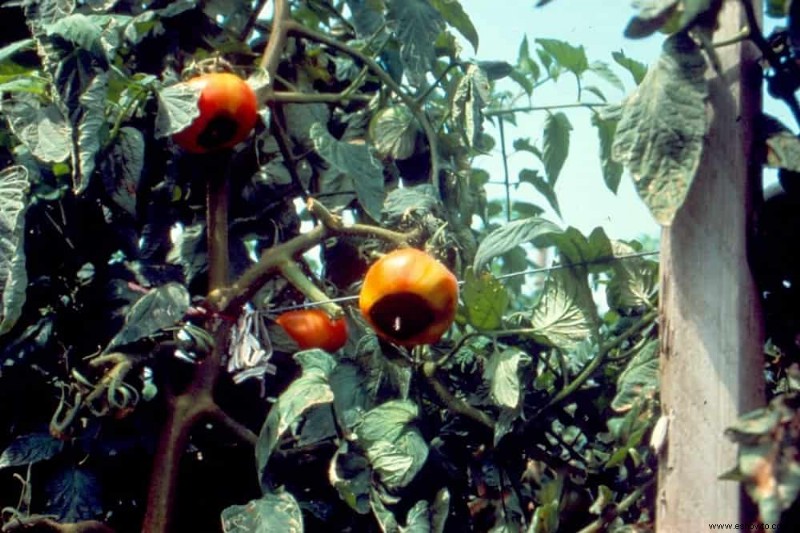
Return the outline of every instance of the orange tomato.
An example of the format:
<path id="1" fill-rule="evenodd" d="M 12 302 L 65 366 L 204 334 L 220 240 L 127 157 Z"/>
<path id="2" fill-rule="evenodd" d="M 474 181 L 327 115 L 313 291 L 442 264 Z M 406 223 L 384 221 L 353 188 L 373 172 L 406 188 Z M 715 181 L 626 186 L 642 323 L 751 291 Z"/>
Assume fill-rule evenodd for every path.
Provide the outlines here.
<path id="1" fill-rule="evenodd" d="M 458 300 L 458 284 L 455 276 L 441 263 L 426 253 L 412 248 L 406 248 L 389 253 L 373 264 L 367 272 L 359 298 L 359 304 L 362 314 L 378 335 L 399 345 L 408 346 L 434 343 L 448 330 L 454 319 Z"/>
<path id="2" fill-rule="evenodd" d="M 211 73 L 198 76 L 184 83 L 199 91 L 198 106 L 200 113 L 188 127 L 173 136 L 174 141 L 185 150 L 194 153 L 205 153 L 224 148 L 232 147 L 247 138 L 257 121 L 257 103 L 254 91 L 242 78 L 230 73 Z"/>
<path id="3" fill-rule="evenodd" d="M 346 321 L 343 317 L 333 321 L 324 311 L 318 309 L 289 310 L 277 317 L 276 321 L 297 343 L 301 349 L 319 348 L 329 352 L 335 352 L 346 344 L 348 334 Z"/>

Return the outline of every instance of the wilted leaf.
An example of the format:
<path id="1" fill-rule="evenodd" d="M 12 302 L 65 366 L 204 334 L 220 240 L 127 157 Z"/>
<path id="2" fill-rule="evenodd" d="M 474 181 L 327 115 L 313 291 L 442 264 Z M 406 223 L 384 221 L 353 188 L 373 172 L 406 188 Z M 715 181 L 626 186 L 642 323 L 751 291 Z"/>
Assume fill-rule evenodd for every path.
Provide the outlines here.
<path id="1" fill-rule="evenodd" d="M 0 335 L 9 331 L 19 318 L 26 298 L 26 289 L 28 280 L 25 264 L 24 238 L 25 234 L 25 214 L 28 205 L 29 185 L 27 170 L 21 166 L 13 166 L 0 171 Z"/>
<path id="2" fill-rule="evenodd" d="M 281 489 L 274 492 L 268 492 L 259 499 L 250 501 L 247 505 L 235 505 L 228 507 L 222 511 L 221 516 L 222 528 L 225 533 L 271 533 L 275 532 L 300 533 L 304 532 L 302 512 L 298 503 L 291 493 Z"/>
<path id="3" fill-rule="evenodd" d="M 63 441 L 56 439 L 51 436 L 49 432 L 40 432 L 21 435 L 15 438 L 0 455 L 0 469 L 8 467 L 18 466 L 22 466 L 49 459 L 55 456 L 62 450 L 64 445 Z"/>
<path id="4" fill-rule="evenodd" d="M 520 399 L 520 391 L 519 368 L 520 364 L 530 361 L 530 357 L 522 351 L 516 348 L 510 348 L 500 352 L 496 352 L 489 357 L 484 373 L 484 379 L 489 382 L 492 397 L 499 406 L 510 409 L 516 409 Z"/>
<path id="5" fill-rule="evenodd" d="M 394 225 L 402 221 L 404 217 L 412 213 L 418 215 L 433 214 L 437 214 L 441 208 L 441 204 L 437 197 L 432 185 L 428 184 L 423 184 L 412 187 L 393 189 L 387 196 L 383 206 L 383 213 L 386 220 L 389 225 Z"/>
<path id="6" fill-rule="evenodd" d="M 614 275 L 607 285 L 607 300 L 610 308 L 618 310 L 635 310 L 650 307 L 654 296 L 657 292 L 659 280 L 659 266 L 657 262 L 641 257 L 632 257 L 616 261 L 612 265 Z M 613 245 L 615 257 L 630 255 L 634 253 L 634 249 L 620 242 L 615 242 Z"/>
<path id="7" fill-rule="evenodd" d="M 45 506 L 46 513 L 56 515 L 60 521 L 72 523 L 95 518 L 103 511 L 101 497 L 102 491 L 97 476 L 84 468 L 69 466 L 54 473 L 48 482 L 45 488 L 47 499 Z"/>
<path id="8" fill-rule="evenodd" d="M 790 132 L 778 132 L 769 136 L 766 140 L 767 149 L 766 164 L 771 167 L 781 168 L 796 172 L 800 172 L 800 138 L 794 135 Z"/>
<path id="9" fill-rule="evenodd" d="M 401 105 L 385 107 L 375 114 L 370 122 L 369 129 L 370 138 L 379 156 L 383 158 L 390 157 L 394 159 L 405 159 L 413 155 L 418 131 L 416 120 L 408 108 Z"/>
<path id="10" fill-rule="evenodd" d="M 392 25 L 400 46 L 400 56 L 406 69 L 406 73 L 414 84 L 421 84 L 424 80 L 425 74 L 432 68 L 435 58 L 434 44 L 438 36 L 445 28 L 445 22 L 441 14 L 426 0 L 385 0 L 388 8 L 387 17 L 387 22 Z"/>
<path id="11" fill-rule="evenodd" d="M 618 126 L 612 151 L 614 159 L 626 165 L 630 171 L 639 193 L 659 223 L 668 226 L 683 203 L 699 166 L 708 121 L 705 106 L 707 86 L 704 76 L 706 65 L 705 59 L 694 42 L 685 34 L 676 34 L 666 41 L 662 55 L 633 94 L 626 100 Z"/>
<path id="12" fill-rule="evenodd" d="M 348 450 L 348 446 L 344 441 L 333 456 L 328 473 L 329 481 L 338 492 L 343 501 L 359 514 L 366 514 L 370 511 L 369 501 L 371 473 L 368 460 L 360 453 Z"/>
<path id="13" fill-rule="evenodd" d="M 503 284 L 488 273 L 476 275 L 472 269 L 468 268 L 465 275 L 464 284 L 461 290 L 461 295 L 467 320 L 472 326 L 479 330 L 493 330 L 501 327 L 504 315 L 508 308 L 510 301 L 510 297 Z"/>
<path id="14" fill-rule="evenodd" d="M 273 405 L 260 431 L 256 448 L 257 469 L 263 490 L 269 490 L 271 484 L 267 466 L 270 457 L 281 435 L 307 410 L 312 406 L 332 402 L 334 398 L 328 379 L 336 364 L 335 360 L 326 352 L 316 349 L 296 353 L 294 357 L 302 368 L 302 375 L 292 382 Z"/>
<path id="15" fill-rule="evenodd" d="M 652 340 L 639 350 L 629 362 L 617 380 L 617 392 L 610 406 L 620 413 L 631 409 L 635 402 L 652 397 L 657 393 L 659 385 L 659 340 Z"/>
<path id="16" fill-rule="evenodd" d="M 190 305 L 190 296 L 186 288 L 178 283 L 168 283 L 150 291 L 135 303 L 127 314 L 124 326 L 112 339 L 105 351 L 107 353 L 119 347 L 133 343 L 151 336 L 159 332 L 165 328 L 173 326 L 183 318 Z"/>
<path id="17" fill-rule="evenodd" d="M 451 112 L 451 119 L 463 129 L 464 139 L 468 146 L 473 147 L 478 143 L 482 128 L 483 115 L 482 110 L 489 103 L 490 95 L 490 84 L 486 75 L 477 65 L 470 65 L 458 84 L 452 99 Z"/>
<path id="18" fill-rule="evenodd" d="M 315 146 L 319 153 L 336 171 L 351 178 L 360 204 L 367 214 L 375 220 L 380 220 L 384 197 L 384 180 L 382 167 L 370 152 L 368 147 L 364 144 L 353 144 L 335 139 L 322 124 L 317 123 L 311 127 L 310 134 Z"/>
<path id="19" fill-rule="evenodd" d="M 634 0 L 634 8 L 638 10 L 637 15 L 632 18 L 625 29 L 624 35 L 629 38 L 641 38 L 646 37 L 659 30 L 674 14 L 679 4 L 678 0 Z"/>

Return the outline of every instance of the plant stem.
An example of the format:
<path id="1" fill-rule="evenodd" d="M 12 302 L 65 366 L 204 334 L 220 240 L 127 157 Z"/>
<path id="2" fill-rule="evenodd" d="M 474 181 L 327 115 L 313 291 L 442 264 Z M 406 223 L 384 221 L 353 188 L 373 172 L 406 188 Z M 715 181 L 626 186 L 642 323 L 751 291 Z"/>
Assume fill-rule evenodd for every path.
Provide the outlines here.
<path id="1" fill-rule="evenodd" d="M 531 106 L 502 109 L 488 110 L 484 111 L 484 116 L 497 116 L 517 113 L 541 111 L 547 111 L 559 109 L 582 108 L 597 108 L 606 107 L 610 104 L 600 103 L 594 103 L 588 102 L 586 103 L 558 104 L 541 106 Z"/>

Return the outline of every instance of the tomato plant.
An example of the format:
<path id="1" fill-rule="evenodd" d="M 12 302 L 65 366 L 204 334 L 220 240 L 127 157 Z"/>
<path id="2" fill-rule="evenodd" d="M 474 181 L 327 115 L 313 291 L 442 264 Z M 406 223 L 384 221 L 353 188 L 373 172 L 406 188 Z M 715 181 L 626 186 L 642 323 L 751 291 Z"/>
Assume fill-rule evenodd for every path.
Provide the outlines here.
<path id="1" fill-rule="evenodd" d="M 247 138 L 258 120 L 256 94 L 247 82 L 235 74 L 224 72 L 202 74 L 187 81 L 185 85 L 199 94 L 197 105 L 199 114 L 190 125 L 172 136 L 176 143 L 184 149 L 193 153 L 205 153 L 215 150 L 232 147 Z"/>
<path id="2" fill-rule="evenodd" d="M 363 316 L 380 336 L 401 345 L 410 346 L 435 343 L 453 323 L 458 300 L 458 284 L 454 275 L 443 264 L 424 252 L 413 248 L 405 248 L 387 254 L 374 263 L 367 272 L 359 298 L 359 305 Z"/>
<path id="3" fill-rule="evenodd" d="M 332 319 L 323 311 L 319 309 L 304 309 L 284 312 L 276 318 L 276 322 L 296 341 L 301 349 L 319 348 L 329 352 L 334 352 L 344 346 L 347 342 L 348 330 L 345 318 Z"/>

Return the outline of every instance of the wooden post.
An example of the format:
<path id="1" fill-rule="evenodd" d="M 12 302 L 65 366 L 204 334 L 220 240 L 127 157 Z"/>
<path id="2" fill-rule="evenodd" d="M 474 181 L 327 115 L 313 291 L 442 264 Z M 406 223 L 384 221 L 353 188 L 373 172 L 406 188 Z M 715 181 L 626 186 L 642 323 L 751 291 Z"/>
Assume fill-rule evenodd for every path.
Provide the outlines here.
<path id="1" fill-rule="evenodd" d="M 736 464 L 736 447 L 722 434 L 741 414 L 764 404 L 763 365 L 762 361 L 763 341 L 759 299 L 746 258 L 746 240 L 751 216 L 754 180 L 759 179 L 759 165 L 752 161 L 752 144 L 756 117 L 761 105 L 761 88 L 756 49 L 749 41 L 717 49 L 724 75 L 722 79 L 709 67 L 711 125 L 699 171 L 687 200 L 671 227 L 662 233 L 661 312 L 662 337 L 661 386 L 662 411 L 669 419 L 667 442 L 660 459 L 658 494 L 656 505 L 658 533 L 707 531 L 711 523 L 746 523 L 741 487 L 732 481 L 721 481 L 717 478 Z M 732 38 L 747 24 L 740 0 L 725 0 L 715 41 Z M 761 1 L 754 1 L 757 12 L 761 13 Z"/>

